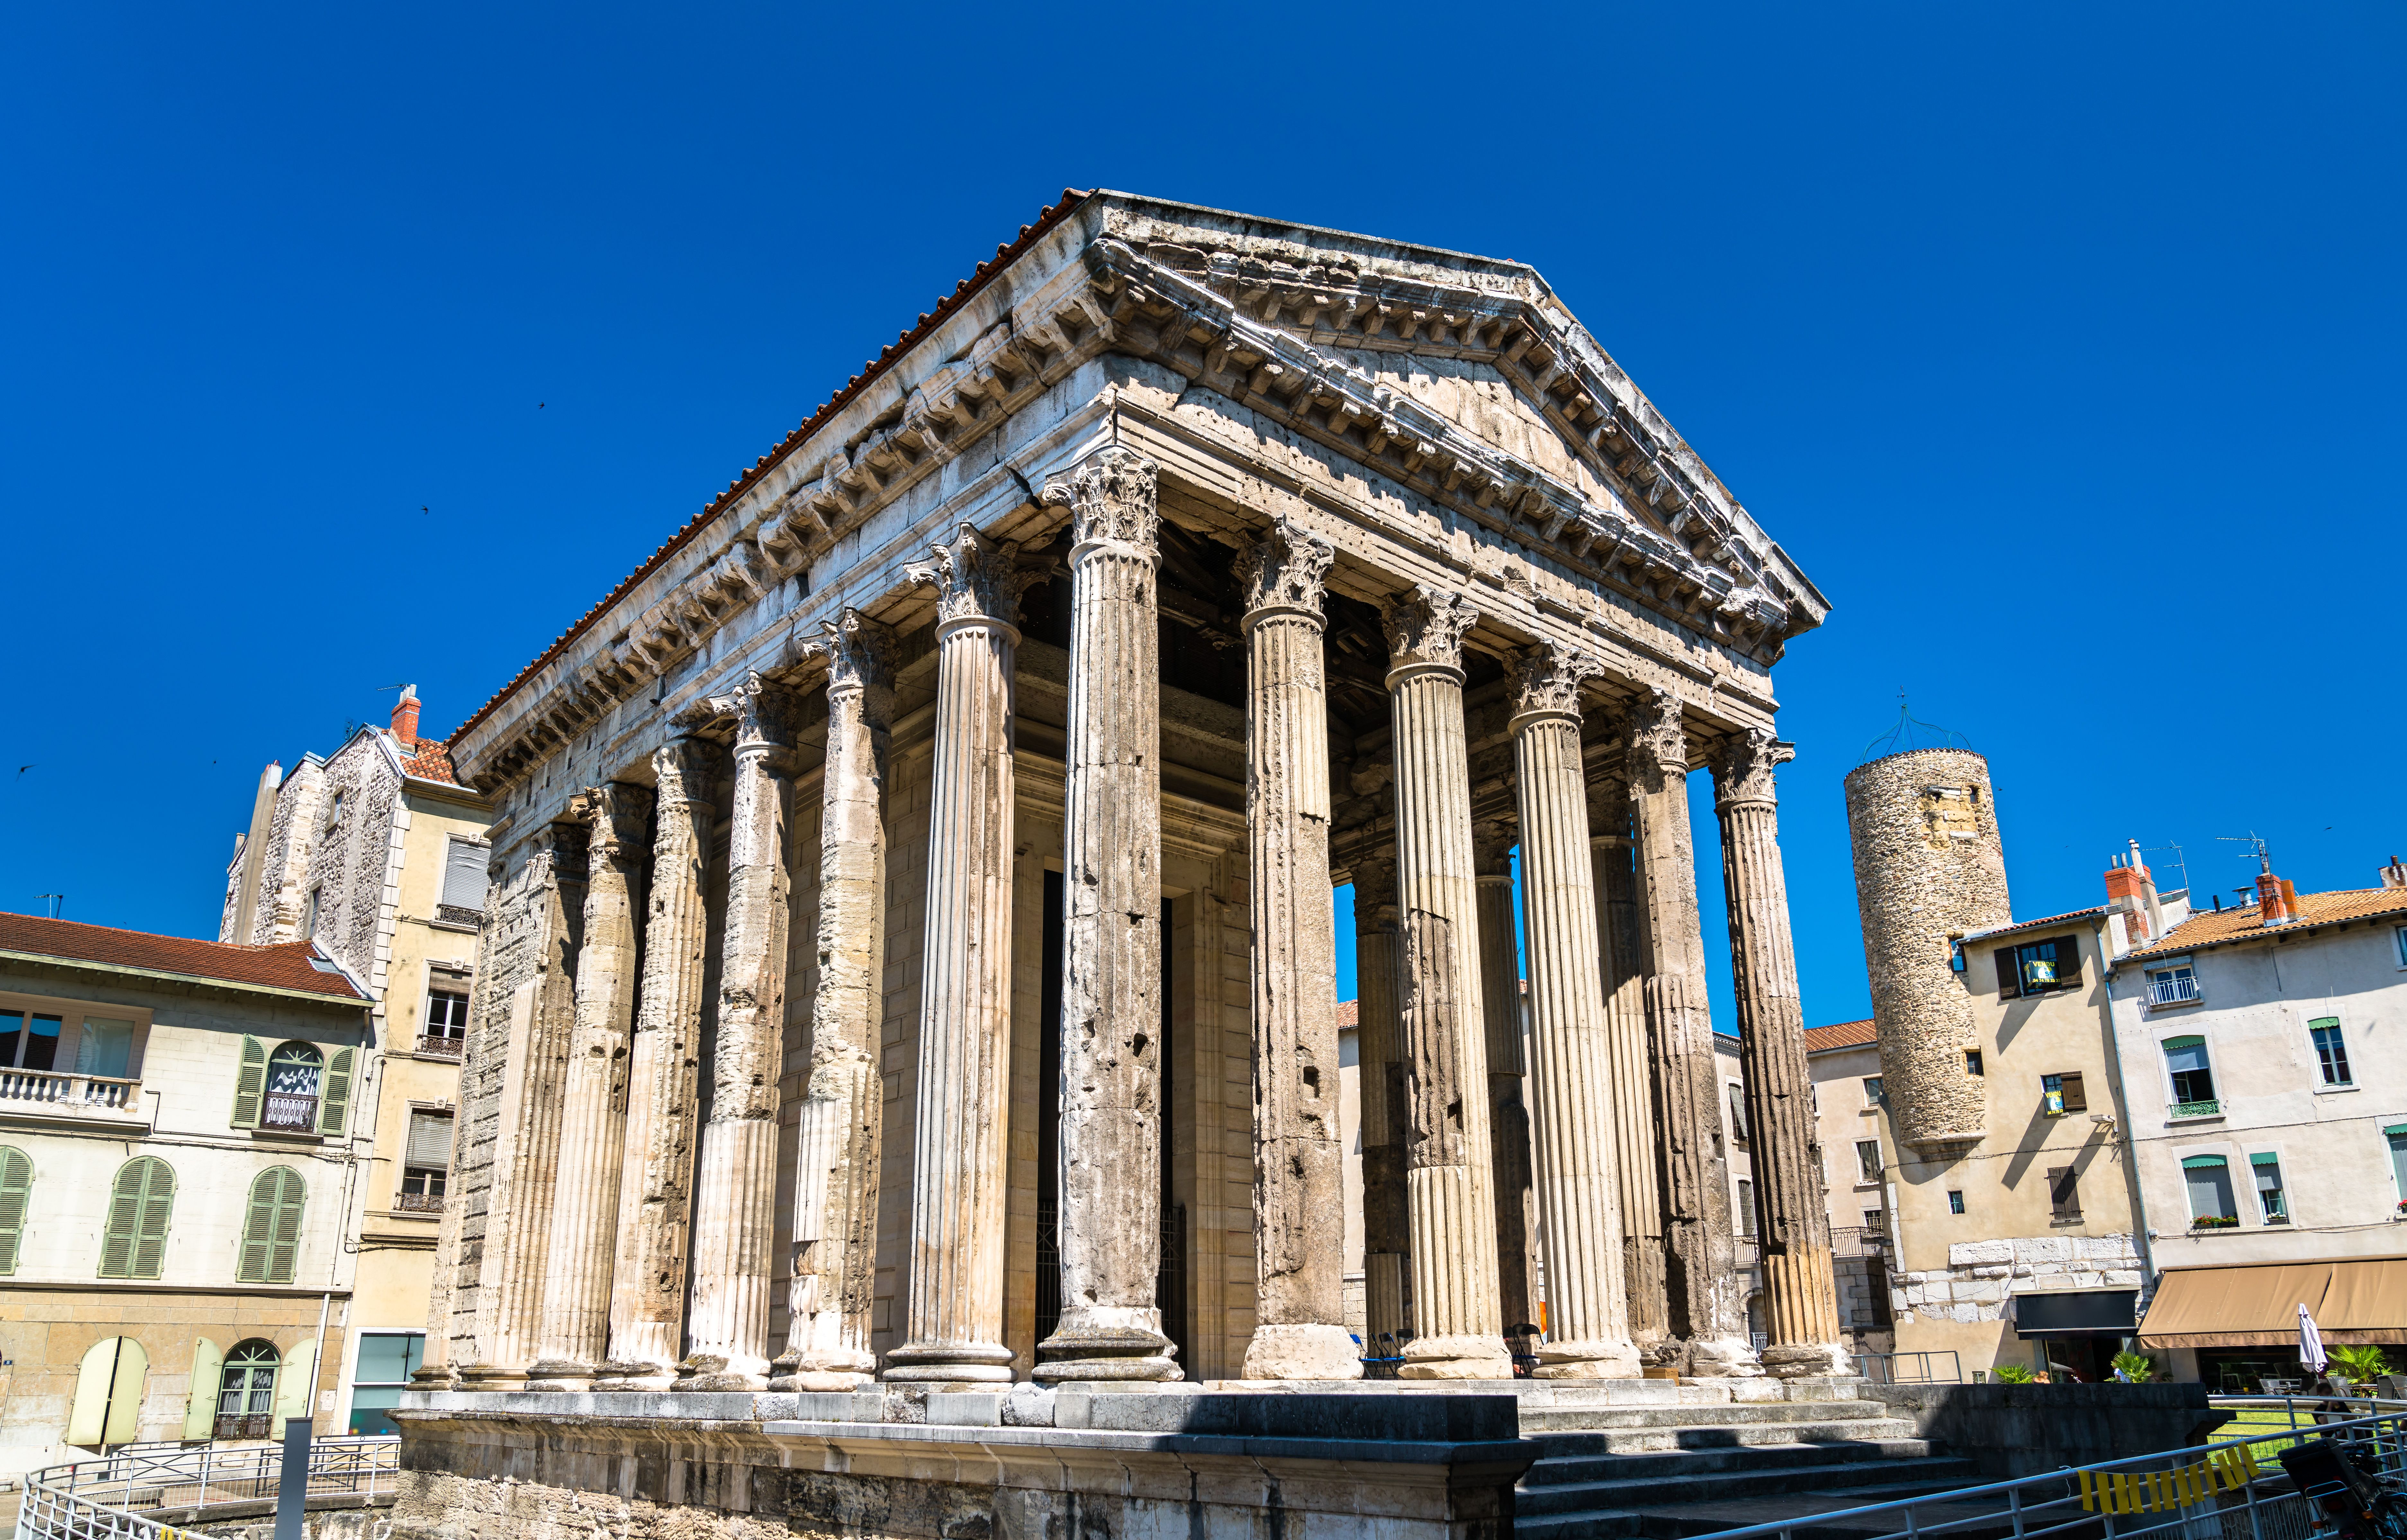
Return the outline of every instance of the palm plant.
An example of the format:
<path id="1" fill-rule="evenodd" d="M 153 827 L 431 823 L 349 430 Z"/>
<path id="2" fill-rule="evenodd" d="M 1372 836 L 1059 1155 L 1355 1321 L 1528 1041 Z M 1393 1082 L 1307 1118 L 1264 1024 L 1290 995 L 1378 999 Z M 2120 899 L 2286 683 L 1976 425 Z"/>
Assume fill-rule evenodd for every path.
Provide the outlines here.
<path id="1" fill-rule="evenodd" d="M 2133 1351 L 2119 1351 L 2113 1356 L 2112 1366 L 2121 1379 L 2133 1383 L 2144 1383 L 2153 1378 L 2156 1371 L 2155 1362 L 2148 1354 Z"/>
<path id="2" fill-rule="evenodd" d="M 1995 1366 L 1992 1371 L 1993 1378 L 1999 1381 L 2013 1384 L 2034 1383 L 2036 1377 L 2034 1371 L 2026 1365 L 2006 1363 Z"/>
<path id="3" fill-rule="evenodd" d="M 2390 1372 L 2382 1348 L 2374 1346 L 2339 1346 L 2329 1349 L 2329 1360 L 2354 1383 L 2365 1383 Z"/>

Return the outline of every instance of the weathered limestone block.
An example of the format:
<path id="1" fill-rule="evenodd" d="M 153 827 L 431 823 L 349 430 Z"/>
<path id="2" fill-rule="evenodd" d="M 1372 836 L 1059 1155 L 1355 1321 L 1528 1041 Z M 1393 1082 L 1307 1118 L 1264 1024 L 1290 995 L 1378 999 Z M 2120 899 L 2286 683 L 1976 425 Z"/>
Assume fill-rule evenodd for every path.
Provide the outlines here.
<path id="1" fill-rule="evenodd" d="M 1070 507 L 1073 524 L 1071 628 L 1064 841 L 1066 914 L 1061 1002 L 1059 1244 L 1062 1307 L 1057 1330 L 1037 1347 L 1039 1378 L 1171 1380 L 1180 1377 L 1154 1300 L 1160 1251 L 1161 1073 L 1161 1030 L 1160 717 L 1157 467 L 1151 460 L 1113 445 L 1047 485 L 1045 502 Z"/>
<path id="2" fill-rule="evenodd" d="M 869 1382 L 876 1364 L 871 1345 L 882 1093 L 878 1066 L 886 925 L 886 851 L 882 793 L 892 712 L 891 634 L 848 607 L 803 650 L 825 658 L 829 671 L 826 751 L 822 777 L 817 945 L 819 982 L 813 997 L 809 1064 L 799 1125 L 787 1350 L 770 1385 L 779 1391 L 841 1391 Z"/>
<path id="3" fill-rule="evenodd" d="M 1589 848 L 1597 907 L 1611 1137 L 1622 1236 L 1622 1267 L 1627 1297 L 1629 1336 L 1644 1352 L 1665 1340 L 1670 1330 L 1655 1110 L 1646 1028 L 1645 939 L 1633 862 L 1632 809 L 1626 782 L 1602 777 L 1588 786 Z"/>
<path id="4" fill-rule="evenodd" d="M 1734 986 L 1750 1131 L 1750 1148 L 1769 1342 L 1760 1358 L 1770 1374 L 1786 1378 L 1850 1373 L 1853 1362 L 1842 1338 L 1816 1123 L 1812 1101 L 1782 859 L 1777 841 L 1775 768 L 1794 755 L 1769 728 L 1755 728 L 1728 738 L 1714 763 Z"/>
<path id="5" fill-rule="evenodd" d="M 1538 1350 L 1540 1378 L 1630 1378 L 1639 1374 L 1638 1351 L 1629 1335 L 1618 1205 L 1621 1194 L 1614 1166 L 1611 1053 L 1603 1000 L 1580 735 L 1580 686 L 1603 671 L 1593 657 L 1571 649 L 1539 648 L 1517 659 L 1515 711 L 1508 722 L 1516 751 L 1531 1007 L 1531 1088 L 1550 1329 Z"/>
<path id="6" fill-rule="evenodd" d="M 1008 1383 L 1013 1354 L 1003 1339 L 1014 803 L 1012 692 L 1019 595 L 1032 577 L 1018 568 L 1016 544 L 992 543 L 966 524 L 910 575 L 937 588 L 938 672 L 912 1178 L 910 1260 L 904 1342 L 888 1353 L 884 1379 L 923 1383 Z"/>
<path id="7" fill-rule="evenodd" d="M 1329 853 L 1330 776 L 1322 646 L 1322 582 L 1334 552 L 1283 518 L 1240 558 L 1248 659 L 1247 829 L 1252 922 L 1253 1123 L 1257 1320 L 1240 1372 L 1247 1379 L 1337 1379 L 1360 1377 L 1360 1355 L 1344 1322 L 1344 1201 Z"/>
<path id="8" fill-rule="evenodd" d="M 1651 1073 L 1658 1099 L 1671 1329 L 1682 1341 L 1692 1375 L 1759 1374 L 1748 1336 L 1734 1253 L 1718 1080 L 1712 1045 L 1687 796 L 1688 742 L 1681 701 L 1671 691 L 1657 687 L 1642 693 L 1631 709 L 1627 734 L 1627 765 L 1631 783 L 1649 967 L 1645 991 Z"/>
<path id="9" fill-rule="evenodd" d="M 766 1383 L 770 1278 L 774 1258 L 776 1126 L 789 906 L 788 811 L 793 703 L 785 690 L 755 675 L 715 708 L 736 724 L 728 883 L 713 1063 L 713 1098 L 700 1150 L 688 1352 L 675 1387 L 690 1391 L 762 1389 Z"/>
<path id="10" fill-rule="evenodd" d="M 608 1362 L 598 1371 L 597 1390 L 665 1390 L 681 1353 L 696 1130 L 700 1027 L 707 930 L 704 894 L 704 848 L 713 817 L 713 792 L 722 748 L 704 739 L 680 735 L 651 756 L 657 784 L 642 979 L 631 1051 L 624 1157 L 617 1222 L 617 1259 L 611 1293 Z"/>
<path id="11" fill-rule="evenodd" d="M 1399 972 L 1408 1113 L 1407 1190 L 1416 1338 L 1405 1349 L 1405 1378 L 1499 1378 L 1510 1374 L 1497 1295 L 1492 1157 L 1488 1119 L 1485 1030 L 1476 953 L 1475 889 L 1461 692 L 1461 641 L 1476 615 L 1463 597 L 1423 586 L 1389 603 L 1383 615 L 1393 664 L 1388 676 L 1393 728 L 1403 958 Z"/>

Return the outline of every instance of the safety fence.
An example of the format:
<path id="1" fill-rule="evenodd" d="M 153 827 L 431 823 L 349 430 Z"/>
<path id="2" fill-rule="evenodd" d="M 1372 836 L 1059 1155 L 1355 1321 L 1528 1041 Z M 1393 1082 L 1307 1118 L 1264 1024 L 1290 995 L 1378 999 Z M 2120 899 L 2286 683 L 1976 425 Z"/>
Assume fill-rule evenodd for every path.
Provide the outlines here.
<path id="1" fill-rule="evenodd" d="M 1850 1540 L 1918 1540 L 1942 1534 L 1966 1540 L 2132 1540 L 2152 1534 L 2185 1540 L 2307 1540 L 2334 1533 L 2324 1512 L 2301 1494 L 2279 1460 L 2283 1449 L 2324 1440 L 2383 1482 L 2407 1476 L 2407 1403 L 2362 1398 L 2213 1397 L 2213 1406 L 2234 1411 L 2244 1436 L 1890 1502 L 1799 1514 L 1787 1519 L 1715 1533 L 1709 1540 L 1787 1539 L 1844 1532 Z"/>
<path id="2" fill-rule="evenodd" d="M 17 1521 L 17 1540 L 117 1540 L 121 1537 L 178 1540 L 191 1524 L 207 1521 L 212 1511 L 275 1503 L 282 1473 L 282 1448 L 274 1445 L 224 1448 L 213 1444 L 125 1445 L 102 1458 L 44 1468 L 29 1476 Z M 363 1505 L 397 1492 L 400 1439 L 390 1437 L 321 1439 L 311 1444 L 306 1488 L 308 1499 L 351 1498 Z"/>

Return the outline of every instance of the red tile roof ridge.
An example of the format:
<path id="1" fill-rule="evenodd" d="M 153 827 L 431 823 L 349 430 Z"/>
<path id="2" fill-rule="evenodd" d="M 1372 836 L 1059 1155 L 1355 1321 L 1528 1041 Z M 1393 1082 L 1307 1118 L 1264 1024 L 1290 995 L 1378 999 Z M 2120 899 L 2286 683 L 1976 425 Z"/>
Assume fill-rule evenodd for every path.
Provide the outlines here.
<path id="1" fill-rule="evenodd" d="M 670 556 L 694 539 L 711 521 L 846 406 L 868 385 L 876 382 L 890 363 L 982 289 L 1012 259 L 1060 224 L 1092 193 L 1065 188 L 1061 202 L 1041 210 L 1036 221 L 1022 226 L 1017 240 L 998 245 L 995 258 L 981 263 L 931 311 L 922 312 L 917 324 L 904 332 L 808 417 L 659 546 L 647 560 L 567 629 L 549 646 L 467 717 L 454 736 L 455 740 L 471 730 Z"/>
<path id="2" fill-rule="evenodd" d="M 2058 925 L 2075 920 L 2100 917 L 2107 912 L 2106 906 L 2101 905 L 2028 920 L 2012 922 L 2006 925 L 1966 933 L 1962 940 L 1972 941 L 2020 931 Z"/>
<path id="3" fill-rule="evenodd" d="M 1877 1040 L 1874 1018 L 1860 1019 L 1806 1029 L 1803 1034 L 1809 1054 L 1870 1044 Z"/>
<path id="4" fill-rule="evenodd" d="M 2264 937 L 2292 934 L 2317 926 L 2407 911 L 2407 888 L 2374 887 L 2297 895 L 2299 913 L 2294 919 L 2271 925 L 2260 924 L 2257 905 L 2252 904 L 2217 911 L 2197 911 L 2161 939 L 2129 954 L 2126 960 L 2141 960 Z"/>
<path id="5" fill-rule="evenodd" d="M 310 961 L 316 943 L 307 941 L 255 946 L 136 931 L 0 911 L 0 952 L 74 962 L 127 968 L 226 983 L 365 1002 L 371 997 L 359 991 L 345 972 L 321 970 Z"/>

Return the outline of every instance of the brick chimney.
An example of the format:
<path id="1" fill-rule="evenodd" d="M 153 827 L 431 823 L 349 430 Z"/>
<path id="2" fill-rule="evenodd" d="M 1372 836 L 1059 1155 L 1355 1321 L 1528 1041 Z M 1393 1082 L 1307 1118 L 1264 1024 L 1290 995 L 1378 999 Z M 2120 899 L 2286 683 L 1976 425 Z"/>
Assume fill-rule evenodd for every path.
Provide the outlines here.
<path id="1" fill-rule="evenodd" d="M 392 714 L 391 729 L 396 739 L 406 747 L 417 742 L 420 706 L 414 685 L 404 685 Z"/>
<path id="2" fill-rule="evenodd" d="M 2269 857 L 2260 853 L 2260 871 L 2256 881 L 2260 925 L 2269 925 L 2286 923 L 2297 917 L 2298 910 L 2295 889 L 2289 880 L 2279 878 L 2272 872 Z"/>
<path id="3" fill-rule="evenodd" d="M 2136 841 L 2130 841 L 2129 855 L 2116 856 L 2104 876 L 2110 910 L 2124 913 L 2128 936 L 2133 944 L 2156 939 L 2163 927 L 2151 871 L 2143 862 Z"/>

